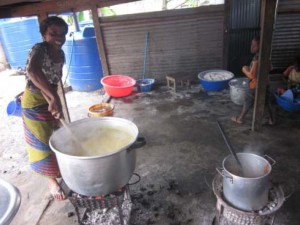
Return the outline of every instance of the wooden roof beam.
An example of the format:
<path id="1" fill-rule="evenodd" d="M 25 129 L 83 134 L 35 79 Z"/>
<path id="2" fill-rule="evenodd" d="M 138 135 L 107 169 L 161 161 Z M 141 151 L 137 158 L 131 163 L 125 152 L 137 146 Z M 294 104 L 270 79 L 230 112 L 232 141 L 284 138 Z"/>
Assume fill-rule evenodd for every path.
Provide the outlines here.
<path id="1" fill-rule="evenodd" d="M 0 2 L 0 6 L 3 7 L 8 6 L 14 4 L 21 4 L 22 2 L 21 0 L 1 0 Z M 31 2 L 39 2 L 39 0 L 26 0 L 26 2 L 26 3 Z M 24 2 L 25 2 L 24 0 L 23 3 Z"/>
<path id="2" fill-rule="evenodd" d="M 99 8 L 126 3 L 137 1 L 140 1 L 138 0 L 56 0 L 54 1 L 49 1 L 37 3 L 27 4 L 29 5 L 19 6 L 13 7 L 10 11 L 10 16 L 13 17 L 23 17 L 36 15 L 43 14 L 50 14 L 52 13 L 57 14 L 65 12 L 75 11 L 76 12 L 80 11 L 89 10 L 95 6 Z"/>

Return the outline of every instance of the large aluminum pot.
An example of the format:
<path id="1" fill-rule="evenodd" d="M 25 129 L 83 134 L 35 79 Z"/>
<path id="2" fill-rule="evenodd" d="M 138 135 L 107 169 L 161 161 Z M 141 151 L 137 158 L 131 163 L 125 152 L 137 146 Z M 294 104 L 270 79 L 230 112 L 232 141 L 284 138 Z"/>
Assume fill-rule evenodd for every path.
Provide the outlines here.
<path id="1" fill-rule="evenodd" d="M 235 159 L 232 155 L 227 156 L 223 161 L 222 165 L 223 165 L 222 171 L 219 169 L 217 169 L 223 177 L 223 192 L 225 200 L 230 204 L 235 207 L 241 210 L 248 211 L 252 211 L 259 210 L 266 206 L 268 202 L 268 195 L 270 187 L 270 183 L 269 178 L 272 168 L 275 163 L 273 159 L 268 156 L 264 156 L 272 161 L 272 165 L 267 159 L 258 155 L 251 153 L 236 153 L 242 165 L 243 171 L 243 176 L 239 175 L 240 170 L 239 166 Z"/>
<path id="2" fill-rule="evenodd" d="M 143 140 L 137 144 L 138 130 L 136 125 L 130 121 L 124 119 L 113 117 L 98 117 L 96 118 L 89 118 L 76 121 L 69 124 L 69 129 L 62 127 L 53 133 L 49 141 L 51 149 L 55 152 L 62 177 L 69 188 L 74 191 L 80 194 L 90 196 L 96 196 L 105 195 L 113 192 L 127 184 L 131 177 L 135 169 L 136 159 L 136 153 L 135 148 L 140 147 L 145 143 Z M 120 127 L 130 133 L 132 137 L 132 139 L 128 145 L 118 150 L 108 154 L 92 156 L 75 156 L 72 151 L 76 152 L 77 149 L 68 148 L 68 139 L 71 143 L 70 134 L 70 130 L 73 135 L 80 143 L 90 138 L 94 131 L 101 126 L 107 126 L 112 128 L 116 127 Z"/>

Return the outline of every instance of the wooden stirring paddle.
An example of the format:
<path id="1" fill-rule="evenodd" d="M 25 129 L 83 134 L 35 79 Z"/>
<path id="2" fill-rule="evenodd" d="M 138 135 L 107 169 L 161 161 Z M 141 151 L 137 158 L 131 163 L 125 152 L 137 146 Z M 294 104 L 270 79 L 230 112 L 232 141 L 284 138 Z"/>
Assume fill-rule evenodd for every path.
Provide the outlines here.
<path id="1" fill-rule="evenodd" d="M 85 148 L 83 147 L 81 143 L 71 130 L 68 125 L 63 118 L 61 118 L 59 119 L 61 123 L 66 130 L 69 134 L 72 139 L 77 146 L 78 147 L 79 147 L 82 152 L 85 152 Z"/>

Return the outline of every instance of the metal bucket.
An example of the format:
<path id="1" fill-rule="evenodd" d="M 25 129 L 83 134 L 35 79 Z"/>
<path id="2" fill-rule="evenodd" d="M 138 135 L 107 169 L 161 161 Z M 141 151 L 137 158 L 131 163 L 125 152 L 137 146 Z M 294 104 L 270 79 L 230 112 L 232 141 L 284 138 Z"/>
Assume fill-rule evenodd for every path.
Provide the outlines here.
<path id="1" fill-rule="evenodd" d="M 132 139 L 128 145 L 118 150 L 111 153 L 101 155 L 89 156 L 78 156 L 73 154 L 78 150 L 68 147 L 68 141 L 72 140 L 69 136 L 69 132 L 63 127 L 53 133 L 49 141 L 51 149 L 55 152 L 62 177 L 70 189 L 80 194 L 88 196 L 96 196 L 105 195 L 113 192 L 127 184 L 131 177 L 135 169 L 136 159 L 136 154 L 135 149 L 145 144 L 144 138 L 137 141 L 138 133 L 138 129 L 135 124 L 130 121 L 124 119 L 113 117 L 97 117 L 79 120 L 69 124 L 69 129 L 79 142 L 82 142 L 90 138 L 96 128 L 106 126 L 114 128 L 120 126 L 132 135 Z"/>
<path id="2" fill-rule="evenodd" d="M 273 162 L 271 166 L 268 160 L 263 157 L 250 153 L 236 153 L 243 167 L 243 177 L 235 175 L 239 172 L 239 167 L 234 157 L 230 155 L 223 160 L 223 165 L 222 172 L 218 170 L 223 177 L 223 191 L 224 197 L 228 203 L 237 208 L 241 210 L 249 211 L 253 211 L 262 209 L 268 202 L 268 195 L 270 187 L 269 177 L 273 166 L 276 162 L 268 156 L 264 156 Z"/>
<path id="3" fill-rule="evenodd" d="M 232 79 L 229 83 L 230 89 L 230 97 L 233 103 L 237 104 L 238 105 L 243 105 L 245 96 L 247 93 L 248 88 L 249 90 L 249 79 L 247 78 L 234 78 L 236 79 Z"/>

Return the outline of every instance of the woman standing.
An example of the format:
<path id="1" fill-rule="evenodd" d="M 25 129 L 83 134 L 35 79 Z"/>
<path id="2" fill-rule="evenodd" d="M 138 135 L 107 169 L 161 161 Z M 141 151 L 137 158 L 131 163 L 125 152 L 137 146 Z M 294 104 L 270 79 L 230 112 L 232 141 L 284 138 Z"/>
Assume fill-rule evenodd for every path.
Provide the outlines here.
<path id="1" fill-rule="evenodd" d="M 62 106 L 57 91 L 57 86 L 62 77 L 62 68 L 65 61 L 64 53 L 61 49 L 66 40 L 65 36 L 68 31 L 68 26 L 64 20 L 58 17 L 47 17 L 40 25 L 40 32 L 43 38 L 43 42 L 35 45 L 31 49 L 27 60 L 26 69 L 26 74 L 27 84 L 22 99 L 22 107 L 25 136 L 31 169 L 35 172 L 48 178 L 48 187 L 54 199 L 59 200 L 65 199 L 65 195 L 61 190 L 56 178 L 60 177 L 60 173 L 55 155 L 51 150 L 49 146 L 49 139 L 52 133 L 57 127 L 57 120 L 62 117 Z"/>

